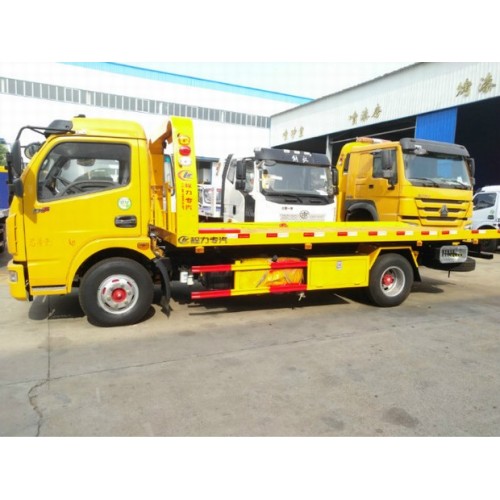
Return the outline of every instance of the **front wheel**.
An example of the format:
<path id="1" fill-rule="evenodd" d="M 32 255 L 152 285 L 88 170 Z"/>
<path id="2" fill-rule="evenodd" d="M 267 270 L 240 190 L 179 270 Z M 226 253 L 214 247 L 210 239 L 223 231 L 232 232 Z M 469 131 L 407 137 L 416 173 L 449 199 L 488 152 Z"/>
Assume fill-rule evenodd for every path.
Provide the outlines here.
<path id="1" fill-rule="evenodd" d="M 99 326 L 122 326 L 136 323 L 143 319 L 152 304 L 154 292 L 152 279 L 148 271 L 140 264 L 133 260 L 125 258 L 111 258 L 98 263 L 91 267 L 84 276 L 80 285 L 79 296 L 80 304 L 90 323 Z"/>
<path id="2" fill-rule="evenodd" d="M 399 254 L 389 253 L 378 257 L 370 272 L 368 289 L 367 290 L 368 296 L 371 302 L 380 307 L 392 307 L 401 304 L 408 296 L 412 287 L 414 278 L 413 269 L 408 260 Z"/>

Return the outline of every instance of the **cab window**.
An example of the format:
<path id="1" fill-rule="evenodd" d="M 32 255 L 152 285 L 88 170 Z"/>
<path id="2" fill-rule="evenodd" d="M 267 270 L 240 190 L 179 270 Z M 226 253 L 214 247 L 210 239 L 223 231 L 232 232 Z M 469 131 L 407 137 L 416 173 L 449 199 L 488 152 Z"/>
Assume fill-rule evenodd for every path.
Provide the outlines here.
<path id="1" fill-rule="evenodd" d="M 82 195 L 87 193 L 112 189 L 126 185 L 130 180 L 130 147 L 122 144 L 74 143 L 68 142 L 60 144 L 53 148 L 43 162 L 38 175 L 38 199 L 43 201 L 60 199 L 72 196 Z"/>
<path id="2" fill-rule="evenodd" d="M 492 193 L 480 193 L 476 194 L 473 200 L 474 209 L 478 210 L 488 208 L 494 207 L 496 202 L 496 193 L 490 192 Z"/>
<path id="3" fill-rule="evenodd" d="M 226 177 L 228 181 L 234 184 L 235 175 L 236 167 L 236 162 L 234 162 L 229 166 Z"/>

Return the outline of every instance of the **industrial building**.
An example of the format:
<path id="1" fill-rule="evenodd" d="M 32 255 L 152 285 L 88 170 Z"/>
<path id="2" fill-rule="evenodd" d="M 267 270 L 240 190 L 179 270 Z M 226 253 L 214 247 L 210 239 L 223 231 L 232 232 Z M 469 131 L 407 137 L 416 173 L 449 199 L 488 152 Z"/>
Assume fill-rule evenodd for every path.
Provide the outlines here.
<path id="1" fill-rule="evenodd" d="M 497 159 L 500 142 L 500 129 L 497 124 L 500 90 L 500 63 L 416 63 L 355 86 L 315 100 L 298 96 L 235 85 L 122 64 L 100 63 L 0 63 L 0 136 L 11 142 L 20 127 L 28 124 L 44 126 L 57 118 L 67 119 L 78 114 L 97 117 L 132 119 L 142 124 L 149 135 L 170 115 L 188 116 L 194 120 L 200 166 L 204 168 L 230 153 L 240 155 L 251 154 L 255 146 L 269 146 L 327 152 L 334 161 L 343 144 L 359 136 L 367 135 L 390 139 L 414 137 L 453 142 L 465 145 L 476 161 L 476 187 L 491 184 L 500 184 L 500 170 Z"/>
<path id="2" fill-rule="evenodd" d="M 271 117 L 271 128 L 270 141 L 272 146 L 326 152 L 335 160 L 343 144 L 361 136 L 373 136 L 395 140 L 404 137 L 412 137 L 458 143 L 464 145 L 476 162 L 476 187 L 492 184 L 500 184 L 500 128 L 498 124 L 500 105 L 500 63 L 417 63 L 345 90 L 276 114 Z"/>

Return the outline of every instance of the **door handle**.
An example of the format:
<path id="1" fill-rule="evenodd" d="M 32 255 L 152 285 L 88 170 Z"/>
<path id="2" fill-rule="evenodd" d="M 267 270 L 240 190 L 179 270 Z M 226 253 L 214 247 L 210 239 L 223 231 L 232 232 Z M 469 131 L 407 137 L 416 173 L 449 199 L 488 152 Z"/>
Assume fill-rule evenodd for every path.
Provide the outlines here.
<path id="1" fill-rule="evenodd" d="M 119 216 L 115 217 L 115 226 L 121 228 L 133 228 L 137 226 L 137 217 L 133 215 L 131 216 Z"/>

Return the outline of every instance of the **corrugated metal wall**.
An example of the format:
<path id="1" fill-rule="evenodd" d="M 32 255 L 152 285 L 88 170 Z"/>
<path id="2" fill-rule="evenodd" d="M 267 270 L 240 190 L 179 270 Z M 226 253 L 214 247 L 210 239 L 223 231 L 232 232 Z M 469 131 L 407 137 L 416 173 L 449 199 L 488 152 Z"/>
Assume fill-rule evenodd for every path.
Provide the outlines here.
<path id="1" fill-rule="evenodd" d="M 417 138 L 433 140 L 453 143 L 455 140 L 455 136 L 457 121 L 457 113 L 458 107 L 446 109 L 417 116 L 416 124 L 415 137 Z"/>

